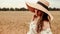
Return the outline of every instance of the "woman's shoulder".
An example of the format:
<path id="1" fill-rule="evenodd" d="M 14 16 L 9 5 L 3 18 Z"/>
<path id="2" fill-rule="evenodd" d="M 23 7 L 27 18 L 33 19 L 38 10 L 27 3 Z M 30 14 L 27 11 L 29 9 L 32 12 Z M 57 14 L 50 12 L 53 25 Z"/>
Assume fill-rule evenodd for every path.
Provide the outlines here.
<path id="1" fill-rule="evenodd" d="M 31 21 L 30 24 L 34 25 L 35 21 Z"/>
<path id="2" fill-rule="evenodd" d="M 31 21 L 30 26 L 35 27 L 36 25 L 35 21 Z"/>

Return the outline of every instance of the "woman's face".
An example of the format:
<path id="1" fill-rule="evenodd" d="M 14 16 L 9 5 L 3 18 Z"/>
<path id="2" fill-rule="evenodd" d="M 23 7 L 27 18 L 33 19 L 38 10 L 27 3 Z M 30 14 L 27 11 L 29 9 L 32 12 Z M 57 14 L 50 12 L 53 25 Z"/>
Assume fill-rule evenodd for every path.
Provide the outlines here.
<path id="1" fill-rule="evenodd" d="M 38 16 L 42 16 L 42 14 L 43 12 L 39 10 L 35 10 L 35 15 Z"/>

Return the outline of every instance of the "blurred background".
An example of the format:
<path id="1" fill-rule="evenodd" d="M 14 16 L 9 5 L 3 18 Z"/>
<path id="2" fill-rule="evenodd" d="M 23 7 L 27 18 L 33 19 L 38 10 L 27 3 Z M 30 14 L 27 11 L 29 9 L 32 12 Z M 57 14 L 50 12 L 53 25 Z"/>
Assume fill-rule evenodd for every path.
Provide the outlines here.
<path id="1" fill-rule="evenodd" d="M 29 29 L 29 25 L 32 19 L 33 15 L 33 13 L 29 11 L 25 3 L 26 0 L 0 0 L 0 34 L 27 34 L 27 33 Z M 60 0 L 46 0 L 50 3 L 49 10 L 51 14 L 52 14 L 54 18 L 52 22 L 51 21 L 52 30 L 53 34 L 60 34 L 60 3 L 59 5 L 60 1 Z"/>
<path id="2" fill-rule="evenodd" d="M 2 10 L 8 11 L 12 10 L 13 11 L 20 11 L 21 9 L 26 10 L 27 10 L 27 8 L 25 2 L 26 1 L 28 0 L 0 0 L 0 10 L 4 11 Z M 60 1 L 60 0 L 46 0 L 50 3 L 49 10 L 60 10 L 60 3 L 59 5 Z"/>

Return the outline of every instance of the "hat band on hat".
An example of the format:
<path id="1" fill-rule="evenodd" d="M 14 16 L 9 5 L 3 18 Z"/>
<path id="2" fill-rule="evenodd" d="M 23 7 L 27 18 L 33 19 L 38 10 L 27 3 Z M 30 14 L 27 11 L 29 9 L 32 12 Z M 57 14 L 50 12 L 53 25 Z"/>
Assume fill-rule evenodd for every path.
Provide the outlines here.
<path id="1" fill-rule="evenodd" d="M 39 1 L 37 2 L 40 6 L 41 5 L 48 10 L 48 6 L 45 5 Z"/>

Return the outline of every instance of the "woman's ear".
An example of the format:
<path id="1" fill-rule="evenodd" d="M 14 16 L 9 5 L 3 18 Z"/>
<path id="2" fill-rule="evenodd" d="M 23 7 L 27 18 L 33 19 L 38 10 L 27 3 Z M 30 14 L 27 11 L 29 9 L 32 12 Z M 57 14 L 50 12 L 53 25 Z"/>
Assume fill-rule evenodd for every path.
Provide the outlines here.
<path id="1" fill-rule="evenodd" d="M 49 22 L 51 20 L 50 17 L 51 16 L 48 16 Z"/>

